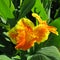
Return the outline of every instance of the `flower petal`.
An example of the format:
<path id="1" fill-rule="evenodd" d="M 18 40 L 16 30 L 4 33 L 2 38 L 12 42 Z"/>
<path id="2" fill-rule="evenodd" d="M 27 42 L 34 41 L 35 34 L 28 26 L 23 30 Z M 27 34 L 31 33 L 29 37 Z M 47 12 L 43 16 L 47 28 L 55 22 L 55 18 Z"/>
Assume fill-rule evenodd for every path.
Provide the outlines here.
<path id="1" fill-rule="evenodd" d="M 34 27 L 34 23 L 28 19 L 27 18 L 24 18 L 20 19 L 17 23 L 15 27 L 18 29 L 24 29 L 22 28 L 26 26 L 24 25 L 31 27 L 29 28 L 33 28 Z"/>
<path id="2" fill-rule="evenodd" d="M 47 40 L 50 32 L 49 31 L 45 26 L 44 26 L 38 25 L 40 26 L 35 27 L 34 32 L 37 37 L 36 41 L 37 41 L 38 44 Z"/>
<path id="3" fill-rule="evenodd" d="M 16 44 L 16 40 L 17 32 L 16 33 L 15 28 L 12 28 L 11 30 L 7 32 L 7 34 L 10 38 L 13 43 Z"/>
<path id="4" fill-rule="evenodd" d="M 17 37 L 16 41 L 17 39 L 17 43 L 15 48 L 18 49 L 26 50 L 31 47 L 32 47 L 33 44 L 34 46 L 35 39 L 34 41 L 35 37 L 33 33 L 33 29 L 34 25 L 29 19 L 23 18 L 20 20 L 19 20 L 15 27 L 18 34 Z M 23 33 L 23 31 L 24 31 L 24 32 Z M 25 34 L 25 35 L 24 36 L 24 34 Z"/>
<path id="5" fill-rule="evenodd" d="M 48 26 L 48 30 L 53 33 L 57 35 L 58 35 L 57 28 L 52 26 Z"/>
<path id="6" fill-rule="evenodd" d="M 16 49 L 20 49 L 23 45 L 24 46 L 26 39 L 25 41 L 26 34 L 25 36 L 25 31 L 16 31 L 18 32 L 18 36 L 16 37 L 17 43 L 15 47 Z"/>

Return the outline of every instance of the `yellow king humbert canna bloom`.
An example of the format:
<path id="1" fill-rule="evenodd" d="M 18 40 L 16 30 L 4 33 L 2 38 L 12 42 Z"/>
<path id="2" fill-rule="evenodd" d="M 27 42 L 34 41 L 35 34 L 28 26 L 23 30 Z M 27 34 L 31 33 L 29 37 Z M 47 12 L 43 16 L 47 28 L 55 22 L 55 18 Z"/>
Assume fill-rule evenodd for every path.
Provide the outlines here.
<path id="1" fill-rule="evenodd" d="M 48 39 L 48 37 L 50 33 L 51 32 L 57 35 L 58 35 L 58 32 L 56 30 L 58 29 L 52 26 L 47 26 L 49 25 L 45 22 L 47 21 L 41 21 L 43 20 L 39 17 L 41 16 L 39 16 L 35 13 L 32 13 L 32 16 L 36 18 L 38 20 L 39 24 L 40 25 L 34 26 L 34 23 L 28 19 L 26 18 L 22 18 L 19 20 L 15 26 L 16 27 L 14 27 L 9 31 L 7 32 L 9 33 L 7 33 L 13 43 L 16 44 L 15 48 L 18 49 L 24 50 L 24 51 L 32 47 L 32 45 L 33 47 L 35 42 L 37 42 L 39 45 L 42 41 L 43 42 Z"/>

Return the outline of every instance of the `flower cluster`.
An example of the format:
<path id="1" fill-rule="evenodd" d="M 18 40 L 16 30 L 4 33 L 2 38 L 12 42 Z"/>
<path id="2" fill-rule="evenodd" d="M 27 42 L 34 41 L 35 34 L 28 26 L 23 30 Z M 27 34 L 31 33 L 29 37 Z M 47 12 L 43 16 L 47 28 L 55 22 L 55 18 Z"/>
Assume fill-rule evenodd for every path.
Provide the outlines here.
<path id="1" fill-rule="evenodd" d="M 57 35 L 58 35 L 58 32 L 56 30 L 58 29 L 56 27 L 50 26 L 48 25 L 46 21 L 43 21 L 40 17 L 40 16 L 35 13 L 32 13 L 32 16 L 36 18 L 38 20 L 39 24 L 40 25 L 34 26 L 34 23 L 30 20 L 26 18 L 21 18 L 17 23 L 15 26 L 16 27 L 14 27 L 9 31 L 7 32 L 9 33 L 7 33 L 13 43 L 16 44 L 15 48 L 17 49 L 26 50 L 32 47 L 33 45 L 34 47 L 34 43 L 37 42 L 39 45 L 42 41 L 43 42 L 47 40 L 50 33 L 51 32 Z"/>

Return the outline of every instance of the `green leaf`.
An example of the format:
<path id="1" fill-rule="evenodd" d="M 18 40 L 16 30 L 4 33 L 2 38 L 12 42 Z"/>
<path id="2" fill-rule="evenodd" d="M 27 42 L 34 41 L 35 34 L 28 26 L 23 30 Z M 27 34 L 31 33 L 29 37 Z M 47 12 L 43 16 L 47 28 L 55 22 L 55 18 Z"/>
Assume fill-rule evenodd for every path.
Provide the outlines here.
<path id="1" fill-rule="evenodd" d="M 42 54 L 36 54 L 31 56 L 30 56 L 26 59 L 29 60 L 52 60 L 50 59 L 46 56 Z"/>
<path id="2" fill-rule="evenodd" d="M 10 58 L 5 55 L 0 55 L 0 60 L 12 60 Z"/>
<path id="3" fill-rule="evenodd" d="M 47 13 L 48 13 L 49 8 L 51 8 L 52 0 L 41 0 L 42 3 Z"/>
<path id="4" fill-rule="evenodd" d="M 12 57 L 12 59 L 16 60 L 20 60 L 21 59 L 19 55 L 15 55 L 17 56 Z"/>
<path id="5" fill-rule="evenodd" d="M 44 8 L 42 2 L 41 4 L 41 0 L 36 0 L 36 2 L 32 9 L 32 12 L 40 13 L 38 14 L 41 16 L 43 20 L 47 20 L 48 18 L 48 17 Z"/>
<path id="6" fill-rule="evenodd" d="M 58 36 L 54 34 L 51 34 L 49 37 L 47 45 L 54 45 L 58 47 L 60 47 L 60 18 L 55 19 L 53 22 L 52 22 L 49 24 L 56 27 L 59 34 Z"/>
<path id="7" fill-rule="evenodd" d="M 37 52 L 39 53 L 52 58 L 55 60 L 60 60 L 60 53 L 56 47 L 54 46 L 50 46 L 52 47 L 47 47 L 43 48 L 39 51 Z"/>
<path id="8" fill-rule="evenodd" d="M 42 48 L 38 51 L 37 51 L 35 55 L 28 56 L 27 60 L 60 60 L 60 53 L 56 47 L 54 46 L 49 46 L 51 47 L 46 47 Z"/>
<path id="9" fill-rule="evenodd" d="M 24 0 L 21 8 L 20 9 L 20 13 L 19 18 L 21 18 L 25 16 L 31 9 L 33 6 L 35 2 L 35 0 L 30 1 L 32 0 Z"/>
<path id="10" fill-rule="evenodd" d="M 6 47 L 4 45 L 0 44 L 0 47 Z"/>
<path id="11" fill-rule="evenodd" d="M 3 17 L 6 21 L 8 18 L 12 19 L 10 18 L 14 18 L 13 12 L 14 10 L 15 9 L 13 4 L 11 0 L 0 0 L 0 16 Z"/>
<path id="12" fill-rule="evenodd" d="M 45 9 L 48 16 L 48 20 L 49 18 L 48 22 L 50 22 L 51 18 L 50 14 L 51 16 L 51 10 L 52 0 L 41 0 L 42 3 Z"/>

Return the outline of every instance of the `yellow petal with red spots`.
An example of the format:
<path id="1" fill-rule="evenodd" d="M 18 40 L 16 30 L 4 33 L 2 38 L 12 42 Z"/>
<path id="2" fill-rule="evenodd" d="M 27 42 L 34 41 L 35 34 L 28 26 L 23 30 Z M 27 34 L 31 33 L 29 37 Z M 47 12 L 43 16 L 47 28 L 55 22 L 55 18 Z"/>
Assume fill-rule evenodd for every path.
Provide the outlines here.
<path id="1" fill-rule="evenodd" d="M 23 18 L 21 19 L 17 22 L 17 23 L 15 27 L 17 28 L 15 29 L 24 29 L 25 26 L 27 26 L 31 28 L 35 27 L 34 26 L 34 23 L 28 19 L 27 18 Z"/>
<path id="2" fill-rule="evenodd" d="M 15 27 L 13 28 L 9 31 L 8 30 L 7 34 L 10 38 L 13 43 L 16 44 L 16 40 L 17 32 L 15 31 Z"/>
<path id="3" fill-rule="evenodd" d="M 34 32 L 37 37 L 36 41 L 38 44 L 47 40 L 50 33 L 48 29 L 44 26 L 42 26 L 41 24 L 39 25 L 34 28 Z"/>
<path id="4" fill-rule="evenodd" d="M 17 49 L 26 50 L 30 48 L 35 44 L 33 43 L 37 40 L 35 39 L 36 37 L 34 35 L 32 27 L 29 25 L 28 25 L 25 23 L 26 21 L 21 20 L 19 23 L 21 22 L 20 26 L 21 24 L 21 27 L 25 28 L 23 29 L 17 28 L 16 30 L 18 34 L 17 39 L 16 38 L 17 42 L 15 49 L 16 48 Z M 29 24 L 29 23 L 28 22 L 28 24 Z M 19 25 L 19 24 L 18 23 L 18 25 Z"/>
<path id="5" fill-rule="evenodd" d="M 48 37 L 50 33 L 51 32 L 57 35 L 58 35 L 58 32 L 56 30 L 58 29 L 56 27 L 50 26 L 46 23 L 48 22 L 42 20 L 40 16 L 35 13 L 32 13 L 32 16 L 36 18 L 38 20 L 39 24 L 40 25 L 36 25 L 38 26 L 34 28 L 34 32 L 37 37 L 38 37 L 36 41 L 38 42 L 36 43 L 40 43 L 43 42 L 48 39 Z"/>

